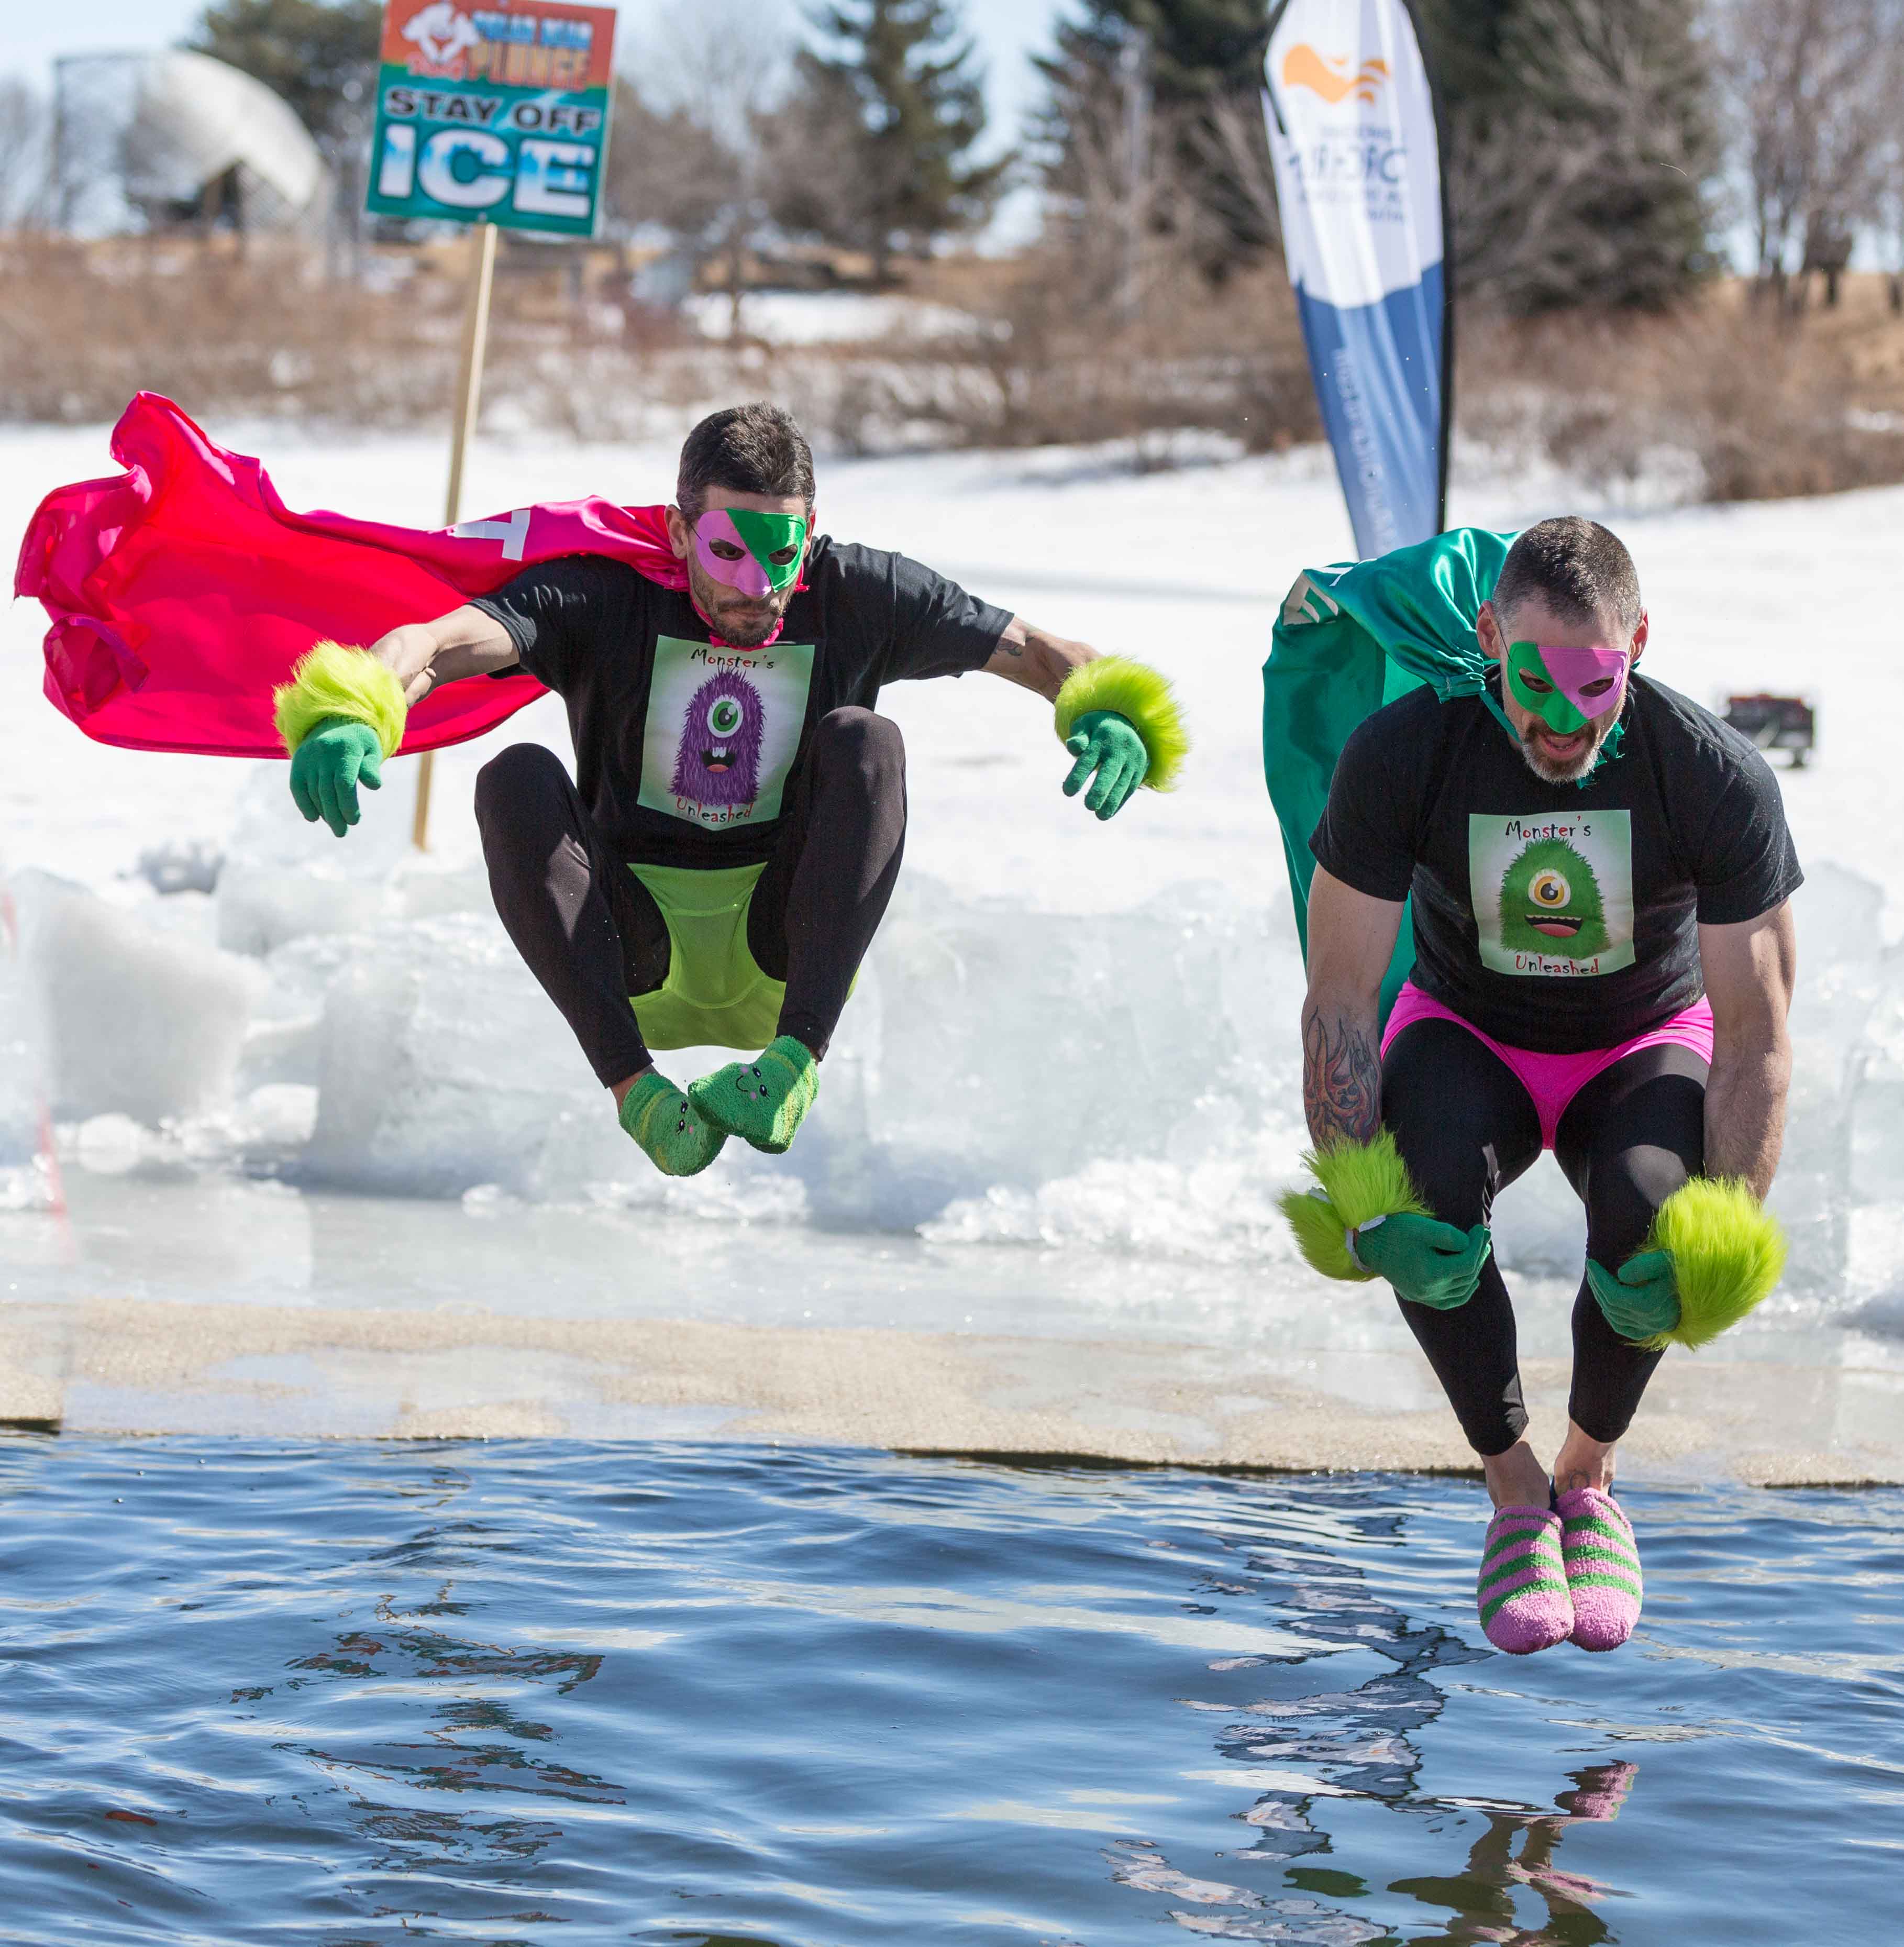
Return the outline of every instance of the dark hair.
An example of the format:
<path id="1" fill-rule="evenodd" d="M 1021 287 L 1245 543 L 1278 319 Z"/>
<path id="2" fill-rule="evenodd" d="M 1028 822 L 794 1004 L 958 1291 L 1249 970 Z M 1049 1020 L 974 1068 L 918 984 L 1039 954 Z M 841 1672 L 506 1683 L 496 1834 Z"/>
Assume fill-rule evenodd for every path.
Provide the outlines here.
<path id="1" fill-rule="evenodd" d="M 1510 611 L 1529 597 L 1539 597 L 1562 621 L 1583 625 L 1605 618 L 1629 638 L 1636 629 L 1644 610 L 1636 571 L 1627 549 L 1606 527 L 1581 516 L 1546 519 L 1524 531 L 1513 543 L 1494 590 L 1492 600 L 1497 610 Z"/>
<path id="2" fill-rule="evenodd" d="M 800 497 L 811 512 L 816 491 L 812 451 L 791 413 L 766 401 L 757 401 L 717 411 L 702 419 L 689 433 L 681 450 L 676 488 L 676 504 L 690 522 L 699 518 L 707 490 L 717 486 L 733 491 L 772 497 Z"/>

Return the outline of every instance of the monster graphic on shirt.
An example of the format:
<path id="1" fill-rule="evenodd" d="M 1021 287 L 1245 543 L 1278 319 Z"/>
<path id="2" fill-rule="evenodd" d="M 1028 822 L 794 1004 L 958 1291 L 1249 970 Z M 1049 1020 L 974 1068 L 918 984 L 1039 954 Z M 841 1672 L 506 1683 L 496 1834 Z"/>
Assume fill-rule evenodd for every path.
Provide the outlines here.
<path id="1" fill-rule="evenodd" d="M 1561 955 L 1577 962 L 1596 958 L 1607 948 L 1608 936 L 1597 880 L 1588 859 L 1562 839 L 1535 840 L 1516 857 L 1501 886 L 1499 905 L 1503 945 L 1520 952 Z"/>
<path id="2" fill-rule="evenodd" d="M 746 650 L 662 636 L 657 639 L 648 701 L 639 803 L 710 830 L 769 821 L 779 816 L 785 781 L 797 752 L 812 677 L 814 645 L 782 642 Z"/>
<path id="3" fill-rule="evenodd" d="M 701 684 L 689 701 L 680 733 L 671 788 L 675 797 L 706 806 L 750 805 L 757 798 L 765 706 L 759 691 L 744 670 L 720 670 Z"/>
<path id="4" fill-rule="evenodd" d="M 1472 814 L 1469 821 L 1471 893 L 1482 964 L 1493 971 L 1514 975 L 1566 977 L 1610 974 L 1634 964 L 1630 813 L 1623 810 L 1587 812 L 1576 816 Z"/>

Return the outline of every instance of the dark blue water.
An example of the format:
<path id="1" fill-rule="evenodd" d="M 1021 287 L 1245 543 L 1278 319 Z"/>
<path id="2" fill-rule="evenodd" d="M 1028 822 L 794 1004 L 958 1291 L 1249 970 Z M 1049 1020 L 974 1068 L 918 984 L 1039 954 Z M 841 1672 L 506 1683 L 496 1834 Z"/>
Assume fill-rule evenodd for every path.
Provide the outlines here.
<path id="1" fill-rule="evenodd" d="M 649 1943 L 654 1947 L 845 1947 L 902 1942 L 1103 1946 L 1179 1938 L 1317 1942 L 1878 1942 L 1904 1932 L 1904 1497 L 1896 1494 L 1634 1493 L 1650 1587 L 1641 1636 L 1615 1656 L 1497 1657 L 1479 1639 L 1469 1593 L 1483 1511 L 1473 1486 L 1383 1476 L 1237 1481 L 1165 1472 L 1051 1471 L 738 1447 L 540 1444 L 275 1447 L 197 1440 L 0 1440 L 0 1941 Z"/>

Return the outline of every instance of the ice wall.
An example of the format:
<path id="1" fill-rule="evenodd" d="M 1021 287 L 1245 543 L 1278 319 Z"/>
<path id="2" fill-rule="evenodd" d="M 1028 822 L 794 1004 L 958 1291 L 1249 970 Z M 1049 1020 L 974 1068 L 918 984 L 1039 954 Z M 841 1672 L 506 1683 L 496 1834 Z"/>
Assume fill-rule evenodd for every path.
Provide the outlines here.
<path id="1" fill-rule="evenodd" d="M 201 1158 L 297 1181 L 395 1194 L 653 1205 L 875 1230 L 920 1229 L 940 1243 L 1088 1243 L 1163 1258 L 1257 1265 L 1291 1255 L 1273 1205 L 1303 1147 L 1296 1032 L 1301 967 L 1287 911 L 1243 907 L 1224 885 L 1188 883 L 1131 912 L 1085 918 L 959 896 L 918 873 L 906 875 L 825 1067 L 820 1102 L 792 1153 L 772 1160 L 734 1144 L 708 1173 L 683 1185 L 660 1179 L 618 1129 L 603 1092 L 495 921 L 481 868 L 411 854 L 397 818 L 369 818 L 345 846 L 296 818 L 276 766 L 263 766 L 246 795 L 213 893 L 159 895 L 144 881 L 128 905 L 30 872 L 14 875 L 23 955 L 0 1053 L 0 1167 L 31 1151 L 29 1095 L 41 1087 L 63 1122 L 126 1118 Z M 1882 944 L 1878 888 L 1825 863 L 1798 897 L 1802 959 L 1791 1131 L 1775 1201 L 1794 1240 L 1790 1298 L 1819 1308 L 1904 1306 L 1904 953 Z M 1496 1224 L 1503 1261 L 1526 1271 L 1577 1275 L 1582 1231 L 1577 1204 L 1547 1159 L 1501 1199 Z M 662 1063 L 683 1082 L 727 1057 L 685 1050 Z"/>
<path id="2" fill-rule="evenodd" d="M 41 1201 L 34 1169 L 39 1141 L 40 1083 L 36 1029 L 31 981 L 20 955 L 17 899 L 10 886 L 0 882 L 0 1210 L 34 1207 Z"/>
<path id="3" fill-rule="evenodd" d="M 22 958 L 35 977 L 28 1018 L 39 1052 L 36 1069 L 54 1116 L 73 1122 L 113 1110 L 149 1125 L 200 1113 L 229 1100 L 251 1010 L 268 977 L 257 964 L 220 951 L 207 936 L 209 912 L 203 895 L 156 902 L 150 914 L 119 908 L 82 888 L 39 871 L 18 873 L 11 883 L 18 910 Z"/>

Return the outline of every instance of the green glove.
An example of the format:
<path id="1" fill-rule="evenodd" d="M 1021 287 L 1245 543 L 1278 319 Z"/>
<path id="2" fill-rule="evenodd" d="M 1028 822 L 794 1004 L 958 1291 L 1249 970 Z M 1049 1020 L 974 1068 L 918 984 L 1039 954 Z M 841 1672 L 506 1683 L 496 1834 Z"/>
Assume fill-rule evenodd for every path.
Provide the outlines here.
<path id="1" fill-rule="evenodd" d="M 1466 1232 L 1429 1217 L 1404 1212 L 1367 1221 L 1355 1230 L 1353 1251 L 1358 1262 L 1389 1281 L 1400 1298 L 1440 1311 L 1458 1308 L 1472 1299 L 1491 1249 L 1491 1238 L 1486 1225 L 1478 1224 Z"/>
<path id="2" fill-rule="evenodd" d="M 1638 1344 L 1673 1331 L 1680 1323 L 1681 1307 L 1671 1252 L 1664 1249 L 1643 1250 L 1629 1258 L 1615 1275 L 1590 1258 L 1586 1271 L 1593 1294 L 1609 1326 L 1621 1339 Z"/>
<path id="3" fill-rule="evenodd" d="M 300 742 L 290 761 L 290 789 L 298 808 L 308 822 L 322 819 L 340 839 L 361 819 L 357 788 L 380 789 L 382 748 L 377 731 L 366 723 L 342 717 L 327 718 Z"/>
<path id="4" fill-rule="evenodd" d="M 683 1178 L 698 1173 L 711 1162 L 725 1144 L 726 1131 L 710 1126 L 693 1110 L 686 1096 L 652 1066 L 644 1072 L 624 1099 L 618 1114 L 621 1125 L 664 1175 Z"/>
<path id="5" fill-rule="evenodd" d="M 1076 796 L 1095 771 L 1097 775 L 1085 797 L 1085 806 L 1102 821 L 1113 817 L 1143 783 L 1150 768 L 1150 757 L 1143 738 L 1128 719 L 1115 712 L 1099 709 L 1078 717 L 1063 747 L 1078 760 L 1061 787 L 1067 797 Z"/>
<path id="6" fill-rule="evenodd" d="M 818 1092 L 816 1057 L 797 1039 L 784 1035 L 776 1038 L 755 1061 L 732 1063 L 689 1085 L 689 1097 L 695 1109 L 714 1128 L 742 1138 L 757 1149 L 774 1155 L 785 1153 Z"/>

